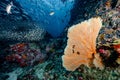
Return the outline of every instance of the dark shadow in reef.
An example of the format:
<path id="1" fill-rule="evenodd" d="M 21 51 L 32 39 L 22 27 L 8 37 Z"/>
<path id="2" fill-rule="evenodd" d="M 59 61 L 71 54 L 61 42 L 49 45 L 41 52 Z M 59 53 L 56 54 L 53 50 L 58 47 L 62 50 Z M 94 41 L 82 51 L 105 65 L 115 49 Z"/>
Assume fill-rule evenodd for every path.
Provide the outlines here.
<path id="1" fill-rule="evenodd" d="M 111 7 L 114 8 L 116 7 L 118 0 L 112 0 Z"/>
<path id="2" fill-rule="evenodd" d="M 114 48 L 112 47 L 112 45 L 110 47 L 109 46 L 100 46 L 99 48 L 97 48 L 97 52 L 101 55 L 104 65 L 107 67 L 118 67 L 119 66 L 116 62 L 116 60 L 117 60 L 118 56 L 119 56 L 118 53 L 114 50 Z M 103 52 L 103 53 L 99 52 L 99 49 L 101 49 L 107 52 L 107 54 Z M 107 52 L 108 51 L 108 52 Z M 110 52 L 110 53 L 109 53 Z"/>
<path id="3" fill-rule="evenodd" d="M 98 7 L 99 9 L 99 7 L 101 3 L 101 2 L 105 2 L 107 0 L 101 0 L 103 1 L 97 0 L 75 0 L 75 3 L 73 9 L 71 11 L 71 18 L 69 23 L 70 25 L 79 23 L 80 22 L 90 18 L 96 15 L 96 12 L 95 12 Z"/>

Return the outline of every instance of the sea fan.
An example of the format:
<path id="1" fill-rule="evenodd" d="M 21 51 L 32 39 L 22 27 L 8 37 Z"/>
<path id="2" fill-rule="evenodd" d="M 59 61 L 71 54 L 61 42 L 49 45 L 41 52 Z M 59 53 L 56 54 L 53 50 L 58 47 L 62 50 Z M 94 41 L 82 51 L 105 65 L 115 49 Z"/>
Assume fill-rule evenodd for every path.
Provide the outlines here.
<path id="1" fill-rule="evenodd" d="M 96 53 L 96 39 L 98 35 L 100 29 L 102 25 L 102 21 L 99 17 L 97 18 L 93 18 L 73 26 L 68 30 L 68 40 L 67 45 L 65 49 L 64 54 L 62 57 L 63 62 L 63 66 L 68 70 L 70 71 L 74 71 L 76 69 L 81 65 L 86 65 L 88 67 L 92 67 L 93 64 L 96 67 L 100 67 L 98 68 L 103 69 L 103 66 L 102 61 L 99 55 L 99 54 Z"/>

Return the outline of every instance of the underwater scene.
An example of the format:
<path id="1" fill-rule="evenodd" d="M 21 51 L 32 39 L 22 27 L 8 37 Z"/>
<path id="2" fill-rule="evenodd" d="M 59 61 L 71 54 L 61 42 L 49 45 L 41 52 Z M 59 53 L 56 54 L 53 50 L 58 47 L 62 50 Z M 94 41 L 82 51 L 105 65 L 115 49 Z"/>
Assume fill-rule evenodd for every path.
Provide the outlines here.
<path id="1" fill-rule="evenodd" d="M 120 80 L 120 0 L 0 0 L 0 80 Z"/>

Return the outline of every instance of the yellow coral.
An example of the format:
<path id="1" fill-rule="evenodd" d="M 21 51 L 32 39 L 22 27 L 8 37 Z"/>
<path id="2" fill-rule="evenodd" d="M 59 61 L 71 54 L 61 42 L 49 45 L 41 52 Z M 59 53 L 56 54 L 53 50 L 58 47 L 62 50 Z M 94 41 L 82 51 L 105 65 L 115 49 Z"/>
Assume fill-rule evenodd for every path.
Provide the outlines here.
<path id="1" fill-rule="evenodd" d="M 74 71 L 76 69 L 81 65 L 82 65 L 82 64 L 87 66 L 90 67 L 91 67 L 91 63 L 95 65 L 95 67 L 98 67 L 102 69 L 103 68 L 103 64 L 102 64 L 100 56 L 96 55 L 97 54 L 96 51 L 96 39 L 98 35 L 100 29 L 102 25 L 102 21 L 99 17 L 97 18 L 92 18 L 87 21 L 85 21 L 76 25 L 75 25 L 70 28 L 69 27 L 68 34 L 68 40 L 67 45 L 65 49 L 64 54 L 62 57 L 63 62 L 63 66 L 68 70 L 70 71 Z M 98 65 L 97 63 L 98 60 Z"/>

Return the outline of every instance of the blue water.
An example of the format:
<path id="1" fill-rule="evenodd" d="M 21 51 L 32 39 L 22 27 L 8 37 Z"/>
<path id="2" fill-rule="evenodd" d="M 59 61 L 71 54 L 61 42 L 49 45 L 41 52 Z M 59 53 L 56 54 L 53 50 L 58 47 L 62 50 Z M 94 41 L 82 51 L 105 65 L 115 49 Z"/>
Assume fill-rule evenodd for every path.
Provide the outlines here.
<path id="1" fill-rule="evenodd" d="M 40 24 L 41 28 L 42 27 L 50 34 L 54 37 L 56 37 L 60 36 L 60 35 L 63 31 L 64 29 L 68 24 L 70 20 L 70 10 L 72 9 L 74 2 L 74 0 L 61 0 L 63 1 L 59 0 L 16 0 L 21 6 L 25 13 L 29 15 L 32 19 L 33 20 L 39 24 Z"/>

